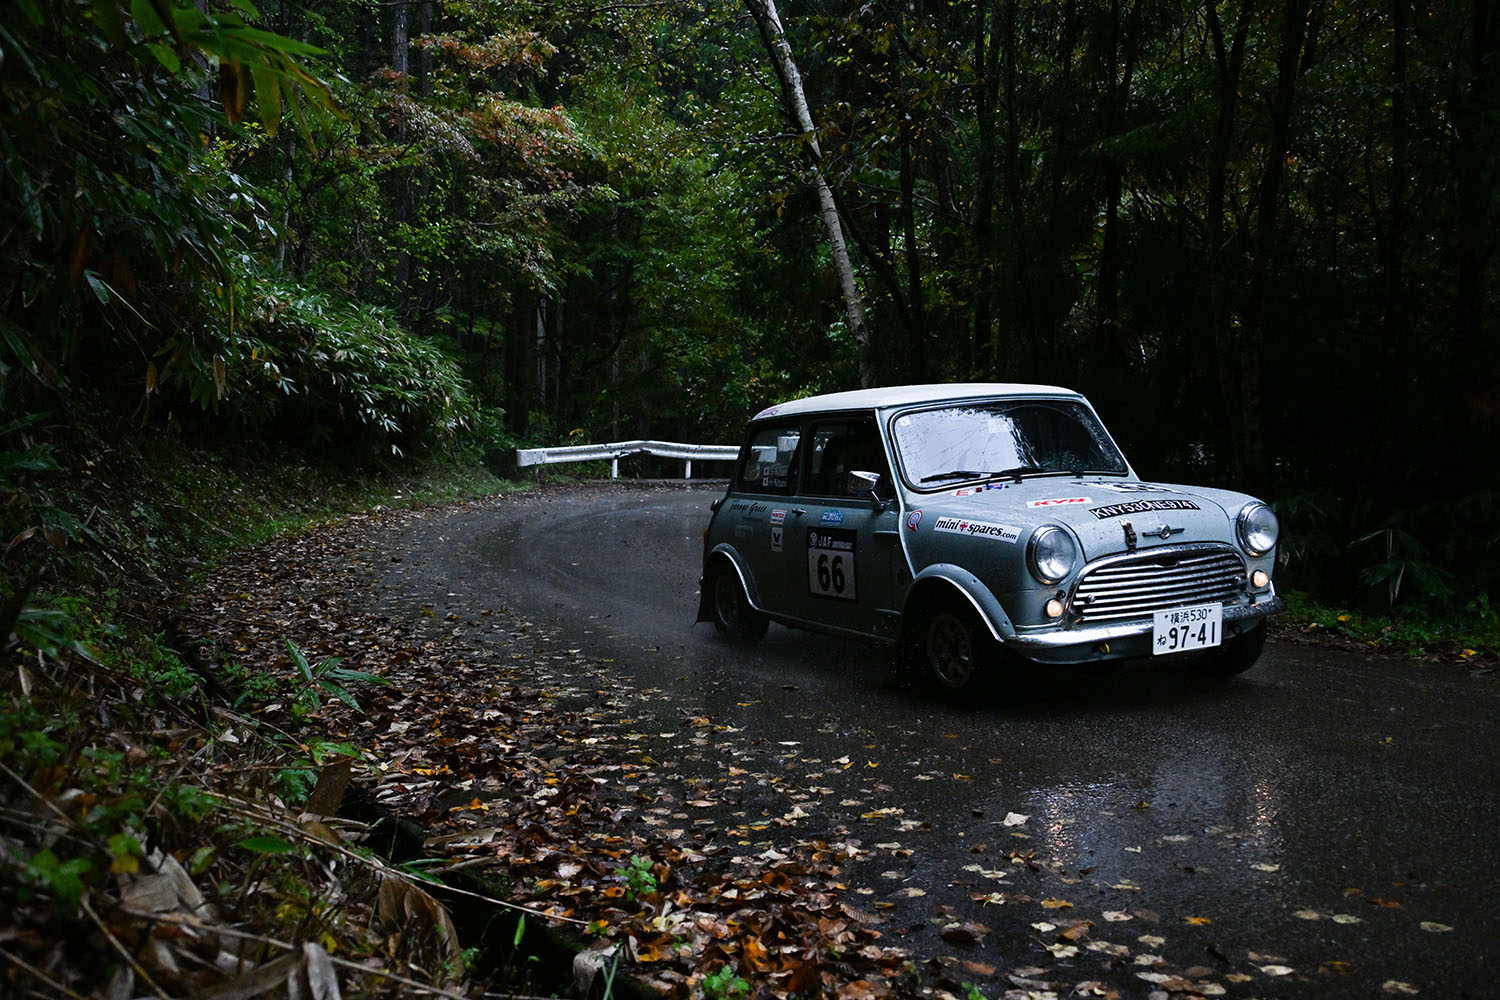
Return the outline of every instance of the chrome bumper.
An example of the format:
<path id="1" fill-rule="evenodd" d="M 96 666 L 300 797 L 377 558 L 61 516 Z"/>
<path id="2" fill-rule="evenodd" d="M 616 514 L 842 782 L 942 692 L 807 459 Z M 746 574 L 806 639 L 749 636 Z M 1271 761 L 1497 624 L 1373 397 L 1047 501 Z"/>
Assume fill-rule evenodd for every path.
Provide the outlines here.
<path id="1" fill-rule="evenodd" d="M 1123 623 L 1013 634 L 1003 637 L 1004 645 L 1031 659 L 1046 662 L 1071 663 L 1149 655 L 1153 623 L 1150 618 Z M 1224 607 L 1222 613 L 1227 633 L 1236 634 L 1253 622 L 1285 610 L 1285 600 L 1273 595 L 1253 604 Z"/>

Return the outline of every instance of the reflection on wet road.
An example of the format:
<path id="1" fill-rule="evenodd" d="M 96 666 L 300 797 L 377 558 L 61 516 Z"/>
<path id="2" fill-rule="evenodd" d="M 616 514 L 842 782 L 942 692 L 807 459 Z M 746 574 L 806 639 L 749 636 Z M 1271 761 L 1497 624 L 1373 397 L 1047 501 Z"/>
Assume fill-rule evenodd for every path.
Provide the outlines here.
<path id="1" fill-rule="evenodd" d="M 1010 987 L 973 969 L 1042 982 L 1103 982 L 1129 996 L 1157 989 L 1238 996 L 1495 996 L 1500 936 L 1493 897 L 1500 868 L 1499 684 L 1454 670 L 1275 642 L 1252 672 L 1227 683 L 1208 683 L 1187 665 L 1161 661 L 1107 672 L 1034 669 L 1005 676 L 985 703 L 958 709 L 926 698 L 884 650 L 773 626 L 765 641 L 747 649 L 724 646 L 707 625 L 693 626 L 703 527 L 712 493 L 696 489 L 586 489 L 459 510 L 405 529 L 443 535 L 427 567 L 390 584 L 397 598 L 465 610 L 504 604 L 551 625 L 560 641 L 590 659 L 588 684 L 631 693 L 618 736 L 682 782 L 682 796 L 642 822 L 719 828 L 751 853 L 806 838 L 858 842 L 863 853 L 844 871 L 850 891 L 889 918 L 887 938 L 941 959 L 954 982 L 975 981 L 993 998 Z M 980 922 L 991 932 L 977 948 L 941 938 L 943 925 Z"/>

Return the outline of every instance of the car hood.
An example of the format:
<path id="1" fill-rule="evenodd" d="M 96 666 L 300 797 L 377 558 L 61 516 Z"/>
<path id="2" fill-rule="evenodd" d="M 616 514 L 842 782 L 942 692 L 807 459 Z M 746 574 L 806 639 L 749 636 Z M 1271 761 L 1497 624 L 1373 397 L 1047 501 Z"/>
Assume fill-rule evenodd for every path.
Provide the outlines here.
<path id="1" fill-rule="evenodd" d="M 1042 524 L 1066 524 L 1078 538 L 1085 561 L 1128 550 L 1126 524 L 1135 533 L 1137 550 L 1159 545 L 1209 541 L 1233 542 L 1233 518 L 1240 502 L 1250 499 L 1227 491 L 1114 479 L 1037 478 L 1017 483 L 994 483 L 912 498 L 911 508 L 924 510 L 916 530 L 928 527 L 925 521 L 933 518 L 932 530 L 956 531 L 959 527 L 946 519 L 1011 528 L 1022 544 Z"/>

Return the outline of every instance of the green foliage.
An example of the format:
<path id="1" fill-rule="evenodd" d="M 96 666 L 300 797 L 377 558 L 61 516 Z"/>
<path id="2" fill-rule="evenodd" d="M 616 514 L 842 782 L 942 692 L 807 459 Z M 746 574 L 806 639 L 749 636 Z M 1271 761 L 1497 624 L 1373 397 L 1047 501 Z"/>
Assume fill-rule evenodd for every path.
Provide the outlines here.
<path id="1" fill-rule="evenodd" d="M 726 1000 L 731 997 L 749 993 L 749 982 L 735 973 L 732 967 L 725 965 L 716 972 L 706 975 L 701 982 L 702 995 L 707 1000 Z"/>
<path id="2" fill-rule="evenodd" d="M 294 641 L 288 638 L 285 644 L 292 662 L 303 680 L 293 697 L 293 714 L 301 717 L 317 711 L 321 706 L 323 696 L 332 696 L 357 711 L 362 711 L 356 699 L 343 685 L 355 681 L 385 685 L 391 683 L 388 679 L 366 672 L 340 667 L 341 658 L 325 657 L 314 666 Z M 337 753 L 347 753 L 354 749 L 345 744 L 329 744 L 324 742 L 314 752 L 315 760 L 319 753 L 326 753 L 330 748 Z"/>
<path id="3" fill-rule="evenodd" d="M 624 865 L 622 872 L 626 887 L 627 899 L 653 895 L 657 890 L 658 886 L 657 880 L 652 871 L 653 864 L 650 859 L 639 855 L 632 855 Z"/>

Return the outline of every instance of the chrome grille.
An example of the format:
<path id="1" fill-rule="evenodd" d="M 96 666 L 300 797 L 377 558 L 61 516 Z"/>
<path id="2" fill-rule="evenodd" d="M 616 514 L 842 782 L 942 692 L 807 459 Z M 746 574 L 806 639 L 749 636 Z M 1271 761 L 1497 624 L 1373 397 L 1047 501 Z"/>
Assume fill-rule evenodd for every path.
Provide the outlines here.
<path id="1" fill-rule="evenodd" d="M 1163 609 L 1214 602 L 1229 603 L 1244 591 L 1246 567 L 1240 555 L 1228 546 L 1204 545 L 1164 546 L 1141 552 L 1102 559 L 1082 572 L 1069 604 L 1078 621 L 1093 623 L 1143 617 Z"/>

